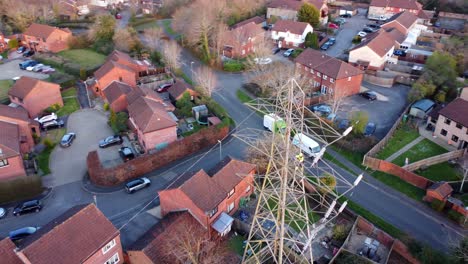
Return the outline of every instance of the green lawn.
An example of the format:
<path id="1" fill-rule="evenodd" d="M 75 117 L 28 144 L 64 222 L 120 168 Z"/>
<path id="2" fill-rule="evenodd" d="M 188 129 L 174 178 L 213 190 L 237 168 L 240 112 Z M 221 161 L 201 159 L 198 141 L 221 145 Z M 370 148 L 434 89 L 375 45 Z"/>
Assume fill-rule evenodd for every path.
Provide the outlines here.
<path id="1" fill-rule="evenodd" d="M 80 107 L 79 103 L 77 99 L 77 92 L 76 88 L 72 87 L 62 92 L 62 97 L 64 102 L 64 106 L 57 111 L 57 114 L 59 117 L 68 115 L 80 109 Z"/>
<path id="2" fill-rule="evenodd" d="M 175 35 L 178 33 L 174 31 L 171 24 L 172 21 L 170 20 L 165 20 L 163 21 L 162 22 L 163 26 L 166 31 L 171 35 Z"/>
<path id="3" fill-rule="evenodd" d="M 421 201 L 425 194 L 425 191 L 408 183 L 405 181 L 393 175 L 378 171 L 373 172 L 369 174 L 383 183 L 406 195 L 407 196 L 417 201 Z"/>
<path id="4" fill-rule="evenodd" d="M 134 26 L 135 30 L 139 31 L 154 27 L 159 27 L 158 22 L 157 20 L 153 20 L 155 21 L 151 21 L 141 24 L 136 23 L 139 25 Z"/>
<path id="5" fill-rule="evenodd" d="M 102 54 L 93 51 L 89 49 L 73 49 L 71 50 L 67 50 L 59 52 L 58 54 L 74 63 L 78 64 L 81 68 L 91 69 L 96 67 L 104 63 L 106 56 Z"/>
<path id="6" fill-rule="evenodd" d="M 52 154 L 53 148 L 49 148 L 45 147 L 47 148 L 37 156 L 38 166 L 42 172 L 46 175 L 50 173 L 49 162 L 51 152 Z M 67 130 L 65 128 L 61 128 L 59 129 L 51 130 L 46 132 L 46 136 L 42 138 L 42 143 L 44 143 L 44 140 L 47 138 L 56 145 L 61 139 Z"/>
<path id="7" fill-rule="evenodd" d="M 13 84 L 13 81 L 11 80 L 0 80 L 0 103 L 6 103 L 9 101 L 8 92 L 10 88 Z"/>
<path id="8" fill-rule="evenodd" d="M 405 125 L 403 125 L 403 126 L 397 129 L 391 138 L 386 145 L 376 156 L 378 158 L 384 160 L 389 157 L 394 153 L 402 148 L 406 145 L 414 140 L 419 137 L 419 133 L 416 130 L 409 127 Z"/>
<path id="9" fill-rule="evenodd" d="M 243 240 L 244 241 L 247 239 L 242 236 L 238 235 L 237 236 L 233 236 L 228 242 L 229 248 L 233 251 L 237 253 L 238 255 L 243 256 L 244 250 Z"/>
<path id="10" fill-rule="evenodd" d="M 436 181 L 457 181 L 462 179 L 462 174 L 454 167 L 447 162 L 443 162 L 445 163 L 440 163 L 435 165 L 429 166 L 427 169 L 415 171 L 417 174 L 431 180 Z"/>
<path id="11" fill-rule="evenodd" d="M 398 157 L 391 162 L 400 166 L 403 166 L 405 162 L 405 158 L 408 157 L 410 163 L 412 163 L 421 160 L 448 152 L 446 149 L 427 139 L 423 139 L 423 140 Z"/>

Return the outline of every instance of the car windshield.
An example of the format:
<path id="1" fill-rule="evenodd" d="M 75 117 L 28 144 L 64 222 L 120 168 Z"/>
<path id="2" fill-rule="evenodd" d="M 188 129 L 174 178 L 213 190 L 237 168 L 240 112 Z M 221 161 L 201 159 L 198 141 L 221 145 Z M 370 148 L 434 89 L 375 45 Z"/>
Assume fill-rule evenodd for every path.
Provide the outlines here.
<path id="1" fill-rule="evenodd" d="M 62 139 L 63 142 L 69 141 L 71 137 L 71 134 L 66 134 Z"/>
<path id="2" fill-rule="evenodd" d="M 128 187 L 132 187 L 143 183 L 143 180 L 139 179 L 132 181 L 128 183 L 127 184 Z"/>
<path id="3" fill-rule="evenodd" d="M 131 155 L 132 153 L 132 151 L 128 148 L 123 148 L 122 151 L 125 155 Z"/>
<path id="4" fill-rule="evenodd" d="M 107 143 L 111 142 L 114 138 L 114 136 L 110 136 L 106 138 L 105 141 Z"/>

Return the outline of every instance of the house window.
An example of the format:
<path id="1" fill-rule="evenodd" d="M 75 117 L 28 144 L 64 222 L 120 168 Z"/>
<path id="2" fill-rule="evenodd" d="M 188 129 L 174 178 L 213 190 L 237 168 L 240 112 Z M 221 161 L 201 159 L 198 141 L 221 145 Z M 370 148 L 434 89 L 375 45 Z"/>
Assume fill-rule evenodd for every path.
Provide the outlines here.
<path id="1" fill-rule="evenodd" d="M 461 129 L 462 129 L 462 125 L 460 123 L 456 123 L 456 128 Z"/>
<path id="2" fill-rule="evenodd" d="M 234 208 L 234 202 L 233 202 L 229 204 L 227 209 L 228 211 L 228 213 L 232 211 Z"/>
<path id="3" fill-rule="evenodd" d="M 348 81 L 351 81 L 351 77 L 348 77 Z"/>
<path id="4" fill-rule="evenodd" d="M 323 74 L 323 79 L 326 80 L 328 79 L 328 76 L 324 75 Z"/>
<path id="5" fill-rule="evenodd" d="M 229 192 L 228 197 L 230 197 L 234 194 L 235 190 L 234 188 Z"/>
<path id="6" fill-rule="evenodd" d="M 314 74 L 314 70 L 312 69 L 310 69 L 310 73 Z"/>
<path id="7" fill-rule="evenodd" d="M 333 83 L 334 83 L 334 79 L 332 78 L 330 78 L 330 82 Z"/>
<path id="8" fill-rule="evenodd" d="M 214 209 L 208 212 L 208 216 L 211 218 L 212 217 L 217 213 L 218 209 L 216 206 Z"/>
<path id="9" fill-rule="evenodd" d="M 242 55 L 245 55 L 245 50 L 243 48 L 242 52 Z"/>
<path id="10" fill-rule="evenodd" d="M 451 124 L 451 120 L 447 118 L 446 118 L 444 122 L 445 124 L 450 125 Z"/>
<path id="11" fill-rule="evenodd" d="M 451 140 L 455 142 L 458 142 L 459 138 L 458 136 L 454 135 L 452 135 Z"/>
<path id="12" fill-rule="evenodd" d="M 104 254 L 105 254 L 116 245 L 115 240 L 114 238 L 113 240 L 112 240 L 102 248 L 103 255 Z"/>
<path id="13" fill-rule="evenodd" d="M 0 161 L 0 167 L 4 167 L 9 165 L 8 160 L 7 159 L 3 159 L 1 160 Z"/>
<path id="14" fill-rule="evenodd" d="M 442 136 L 446 136 L 447 135 L 447 131 L 444 129 L 442 129 L 440 133 L 441 133 Z"/>
<path id="15" fill-rule="evenodd" d="M 321 76 L 320 72 L 317 72 L 317 76 L 320 77 L 321 77 Z"/>
<path id="16" fill-rule="evenodd" d="M 320 85 L 320 83 L 315 81 L 314 82 L 314 87 L 319 87 Z"/>
<path id="17" fill-rule="evenodd" d="M 117 253 L 115 253 L 112 257 L 105 262 L 105 264 L 115 264 L 119 262 L 119 254 Z"/>
<path id="18" fill-rule="evenodd" d="M 249 185 L 248 185 L 245 191 L 246 193 L 250 191 L 251 190 L 251 186 Z"/>
<path id="19" fill-rule="evenodd" d="M 324 85 L 322 85 L 321 88 L 321 93 L 323 94 L 327 94 L 327 87 Z"/>

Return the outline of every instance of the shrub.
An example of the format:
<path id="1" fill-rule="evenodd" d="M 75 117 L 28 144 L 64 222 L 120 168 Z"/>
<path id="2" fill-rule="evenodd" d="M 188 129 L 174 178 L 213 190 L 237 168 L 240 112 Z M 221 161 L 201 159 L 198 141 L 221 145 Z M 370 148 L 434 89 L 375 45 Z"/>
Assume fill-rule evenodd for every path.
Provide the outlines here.
<path id="1" fill-rule="evenodd" d="M 442 211 L 445 205 L 445 203 L 439 200 L 435 199 L 431 202 L 431 207 L 435 210 L 439 212 Z"/>
<path id="2" fill-rule="evenodd" d="M 47 138 L 45 138 L 43 142 L 43 144 L 47 147 L 45 148 L 52 149 L 53 149 L 55 145 L 54 141 L 53 143 L 51 139 Z"/>
<path id="3" fill-rule="evenodd" d="M 80 79 L 83 80 L 83 81 L 87 79 L 87 72 L 85 68 L 80 68 Z"/>
<path id="4" fill-rule="evenodd" d="M 42 184 L 40 176 L 33 176 L 21 177 L 11 180 L 0 181 L 0 203 L 4 203 L 21 200 L 30 199 L 38 195 L 43 191 Z"/>
<path id="5" fill-rule="evenodd" d="M 33 132 L 32 136 L 35 143 L 36 144 L 38 144 L 40 141 L 40 136 L 38 134 L 34 133 Z"/>
<path id="6" fill-rule="evenodd" d="M 69 40 L 68 45 L 70 49 L 79 49 L 88 48 L 91 44 L 87 38 L 86 36 L 74 36 Z"/>
<path id="7" fill-rule="evenodd" d="M 298 49 L 295 49 L 293 53 L 290 55 L 294 58 L 295 58 L 299 56 L 304 50 L 300 48 L 296 48 Z"/>
<path id="8" fill-rule="evenodd" d="M 115 113 L 115 112 L 111 110 L 111 113 L 108 122 L 108 124 L 112 129 L 115 133 L 119 133 L 124 132 L 128 130 L 127 124 L 128 118 L 128 114 L 125 112 L 121 112 Z"/>
<path id="9" fill-rule="evenodd" d="M 464 220 L 464 218 L 462 214 L 456 211 L 452 210 L 450 210 L 448 214 L 449 219 L 450 219 L 458 223 L 458 224 L 462 224 Z"/>
<path id="10" fill-rule="evenodd" d="M 245 67 L 244 68 L 244 64 L 238 61 L 228 61 L 223 63 L 223 68 L 225 71 L 232 72 L 236 72 L 243 71 Z"/>
<path id="11" fill-rule="evenodd" d="M 353 44 L 357 44 L 361 43 L 362 38 L 359 36 L 355 36 L 352 41 Z"/>
<path id="12" fill-rule="evenodd" d="M 18 39 L 11 39 L 10 41 L 9 39 L 8 46 L 11 49 L 17 48 L 19 45 Z"/>
<path id="13" fill-rule="evenodd" d="M 333 227 L 333 239 L 337 240 L 338 241 L 344 242 L 344 241 L 348 235 L 349 231 L 349 229 L 346 225 L 342 224 L 338 224 Z"/>
<path id="14" fill-rule="evenodd" d="M 105 111 L 109 111 L 110 108 L 109 103 L 104 103 L 103 108 Z"/>

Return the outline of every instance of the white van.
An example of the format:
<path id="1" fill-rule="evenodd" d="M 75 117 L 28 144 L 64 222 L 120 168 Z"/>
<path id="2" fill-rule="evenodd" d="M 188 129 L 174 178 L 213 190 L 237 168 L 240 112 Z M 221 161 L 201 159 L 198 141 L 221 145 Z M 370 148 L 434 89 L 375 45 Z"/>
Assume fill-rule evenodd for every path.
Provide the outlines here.
<path id="1" fill-rule="evenodd" d="M 273 113 L 265 115 L 264 116 L 263 125 L 265 129 L 266 129 L 272 132 L 277 132 L 284 133 L 285 127 L 286 129 L 286 124 L 281 117 L 280 117 Z"/>
<path id="2" fill-rule="evenodd" d="M 319 153 L 321 149 L 318 143 L 309 137 L 301 133 L 299 133 L 294 136 L 292 141 L 293 145 L 294 145 L 298 147 L 309 157 L 315 157 Z"/>

